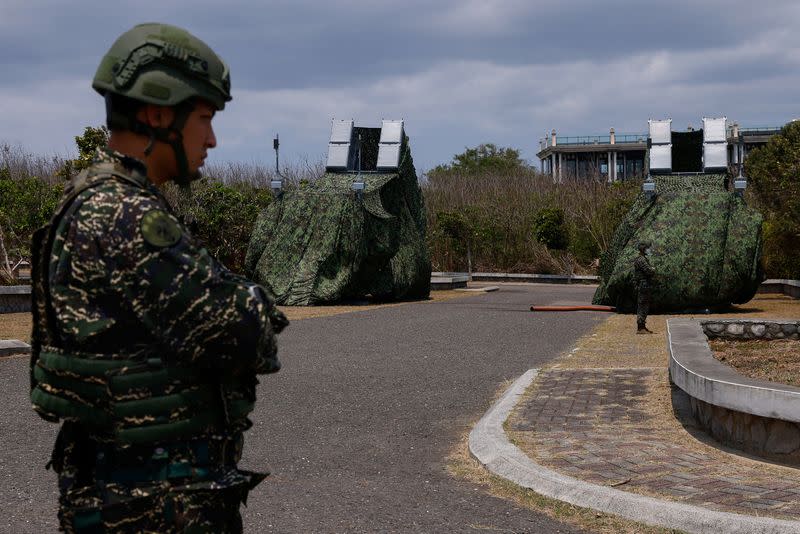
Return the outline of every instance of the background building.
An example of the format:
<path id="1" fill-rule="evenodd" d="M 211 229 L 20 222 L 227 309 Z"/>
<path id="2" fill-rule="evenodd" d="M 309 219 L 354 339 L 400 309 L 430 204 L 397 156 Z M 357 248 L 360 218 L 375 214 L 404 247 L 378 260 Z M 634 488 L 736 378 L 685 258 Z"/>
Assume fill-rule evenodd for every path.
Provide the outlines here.
<path id="1" fill-rule="evenodd" d="M 616 134 L 612 127 L 608 135 L 568 136 L 559 136 L 554 128 L 550 134 L 540 140 L 540 151 L 536 154 L 540 161 L 540 172 L 550 174 L 556 183 L 570 177 L 587 178 L 604 178 L 610 182 L 641 177 L 647 174 L 646 155 L 648 144 L 648 133 Z M 749 151 L 758 146 L 765 144 L 770 138 L 781 130 L 782 126 L 768 127 L 740 127 L 736 122 L 726 126 L 727 138 L 728 161 L 737 164 L 743 161 Z"/>

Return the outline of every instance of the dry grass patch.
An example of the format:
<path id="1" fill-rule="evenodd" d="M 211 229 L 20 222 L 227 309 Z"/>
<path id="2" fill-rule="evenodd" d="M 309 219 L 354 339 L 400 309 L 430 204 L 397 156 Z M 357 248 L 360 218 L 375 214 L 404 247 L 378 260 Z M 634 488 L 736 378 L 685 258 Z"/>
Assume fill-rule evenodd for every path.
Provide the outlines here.
<path id="1" fill-rule="evenodd" d="M 7 314 L 0 314 L 0 340 L 7 340 L 14 339 L 29 343 L 32 326 L 31 313 L 9 313 Z"/>
<path id="2" fill-rule="evenodd" d="M 699 319 L 720 318 L 787 318 L 800 317 L 800 301 L 784 295 L 770 294 L 761 294 L 746 304 L 732 306 L 729 312 L 697 315 L 648 315 L 647 326 L 656 333 L 649 335 L 636 334 L 636 316 L 632 314 L 616 314 L 611 316 L 578 341 L 574 349 L 554 361 L 551 367 L 562 368 L 611 368 L 668 367 L 668 353 L 666 343 L 666 324 L 668 319 L 679 317 L 691 317 Z"/>
<path id="3" fill-rule="evenodd" d="M 323 306 L 281 306 L 280 308 L 291 321 L 371 310 L 378 308 L 414 304 L 423 304 L 433 302 L 439 302 L 476 295 L 481 293 L 460 292 L 449 290 L 435 290 L 430 292 L 430 298 L 426 300 L 385 303 L 372 303 L 366 302 L 362 304 Z M 11 313 L 9 314 L 0 314 L 0 340 L 15 339 L 29 343 L 32 326 L 31 313 Z"/>
<path id="4" fill-rule="evenodd" d="M 714 339 L 709 341 L 709 345 L 716 359 L 732 367 L 745 376 L 790 385 L 800 385 L 800 340 L 742 340 Z"/>

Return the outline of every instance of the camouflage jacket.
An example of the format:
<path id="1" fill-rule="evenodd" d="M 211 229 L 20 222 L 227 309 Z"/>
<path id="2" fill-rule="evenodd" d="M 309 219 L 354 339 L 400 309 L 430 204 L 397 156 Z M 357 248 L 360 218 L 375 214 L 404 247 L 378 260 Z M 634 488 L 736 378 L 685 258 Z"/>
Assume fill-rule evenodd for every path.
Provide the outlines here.
<path id="1" fill-rule="evenodd" d="M 99 149 L 91 167 L 72 180 L 65 189 L 65 199 L 76 189 L 113 172 L 127 176 L 130 180 L 110 179 L 84 190 L 74 201 L 81 204 L 73 216 L 62 219 L 56 231 L 49 259 L 49 292 L 57 323 L 58 346 L 66 350 L 78 350 L 82 352 L 131 355 L 141 352 L 151 352 L 172 363 L 231 373 L 269 373 L 280 369 L 274 334 L 286 324 L 267 293 L 259 286 L 229 271 L 196 242 L 174 214 L 165 197 L 147 179 L 145 166 L 139 161 L 107 149 Z"/>
<path id="2" fill-rule="evenodd" d="M 655 269 L 651 266 L 647 257 L 639 254 L 634 261 L 634 281 L 637 285 L 642 283 L 650 285 L 655 274 Z"/>

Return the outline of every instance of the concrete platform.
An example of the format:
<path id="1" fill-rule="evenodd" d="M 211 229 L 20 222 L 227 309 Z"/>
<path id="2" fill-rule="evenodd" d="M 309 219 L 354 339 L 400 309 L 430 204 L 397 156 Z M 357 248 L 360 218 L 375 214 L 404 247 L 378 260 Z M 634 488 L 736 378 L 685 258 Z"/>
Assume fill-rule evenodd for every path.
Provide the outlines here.
<path id="1" fill-rule="evenodd" d="M 0 356 L 8 356 L 14 354 L 29 354 L 32 348 L 28 344 L 18 340 L 0 340 Z"/>
<path id="2" fill-rule="evenodd" d="M 454 275 L 446 274 L 448 275 L 434 276 L 431 277 L 431 290 L 447 290 L 461 288 L 466 288 L 469 280 L 469 275 L 452 274 Z"/>

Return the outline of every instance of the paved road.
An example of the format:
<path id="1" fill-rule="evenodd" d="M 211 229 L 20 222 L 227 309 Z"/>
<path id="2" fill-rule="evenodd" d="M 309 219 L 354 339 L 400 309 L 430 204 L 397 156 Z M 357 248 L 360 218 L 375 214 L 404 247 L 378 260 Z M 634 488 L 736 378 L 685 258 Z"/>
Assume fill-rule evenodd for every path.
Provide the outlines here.
<path id="1" fill-rule="evenodd" d="M 503 285 L 498 292 L 435 303 L 413 304 L 295 322 L 279 339 L 284 370 L 261 381 L 254 428 L 248 432 L 243 467 L 260 469 L 266 461 L 274 473 L 251 494 L 244 516 L 248 532 L 553 532 L 570 533 L 579 531 L 492 496 L 470 483 L 451 477 L 445 470 L 446 458 L 472 424 L 486 411 L 502 383 L 556 356 L 604 316 L 589 312 L 536 314 L 526 311 L 531 304 L 588 302 L 594 288 L 577 286 Z M 55 434 L 54 426 L 37 420 L 28 407 L 26 360 L 0 360 L 0 478 L 1 532 L 47 532 L 55 530 L 55 476 L 42 470 Z"/>

